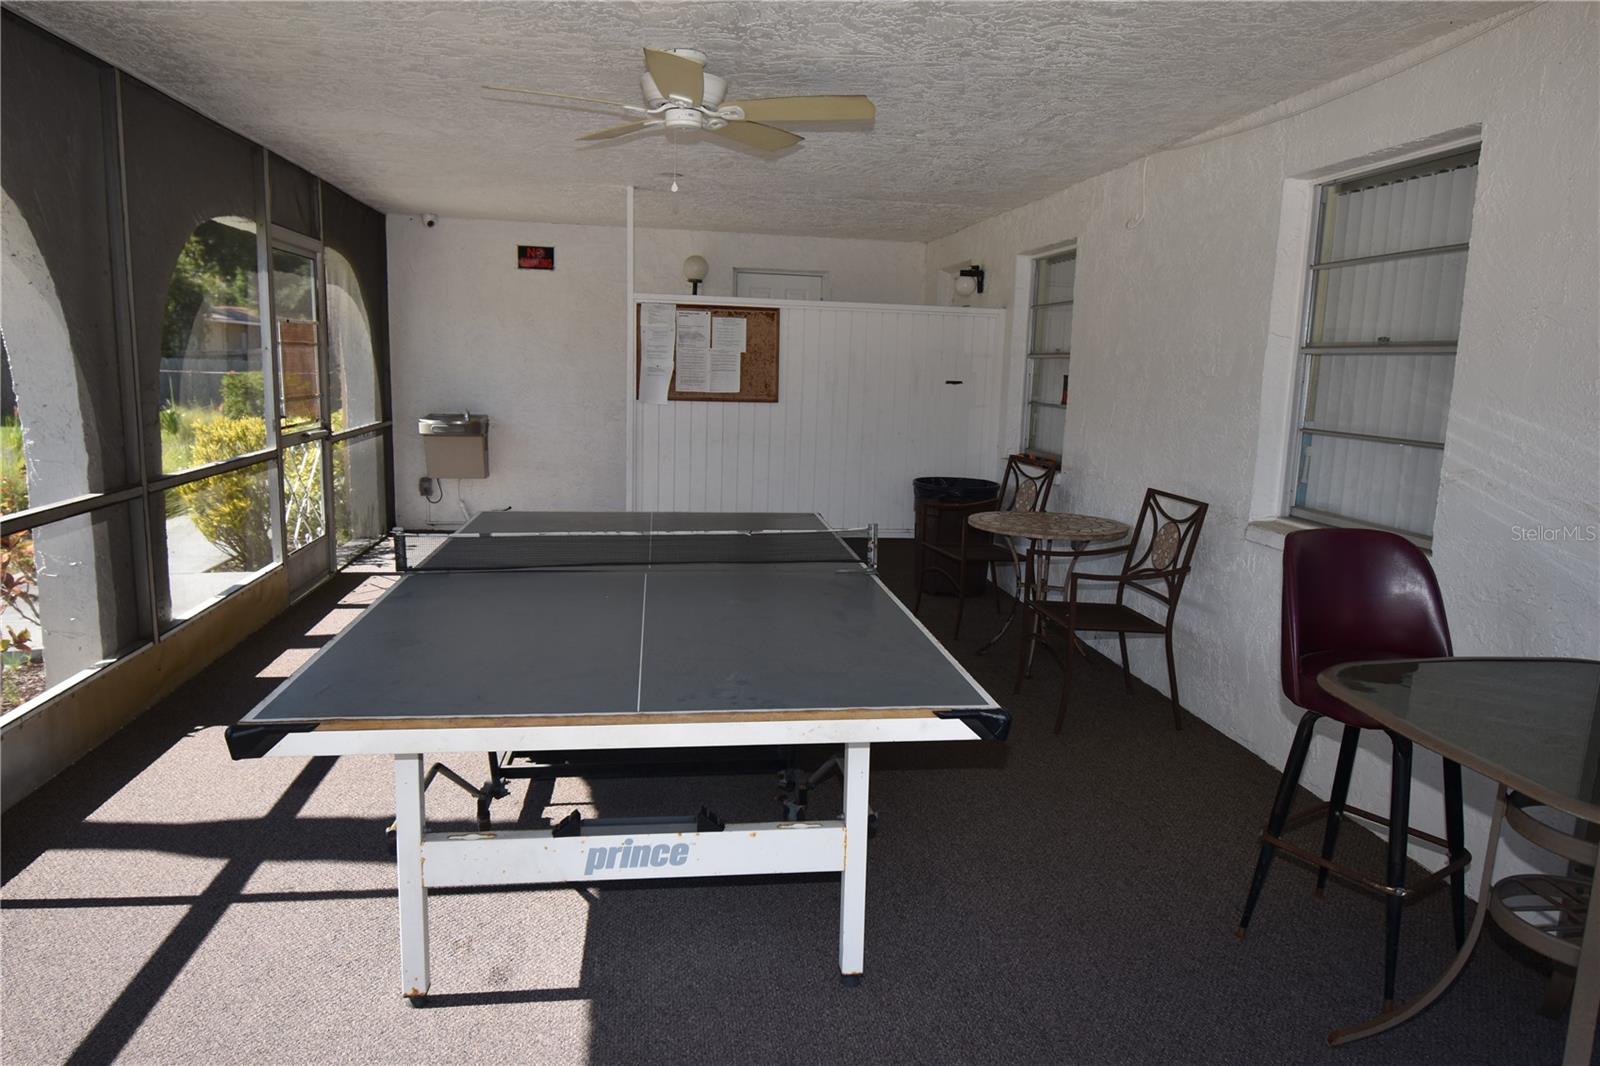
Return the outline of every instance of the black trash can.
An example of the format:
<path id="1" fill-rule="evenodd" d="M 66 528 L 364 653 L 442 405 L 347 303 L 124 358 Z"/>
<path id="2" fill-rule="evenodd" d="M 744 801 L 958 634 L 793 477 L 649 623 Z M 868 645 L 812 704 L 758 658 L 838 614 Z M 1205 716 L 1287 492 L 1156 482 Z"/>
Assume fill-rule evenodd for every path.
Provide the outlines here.
<path id="1" fill-rule="evenodd" d="M 914 479 L 915 525 L 914 565 L 924 594 L 955 595 L 958 587 L 962 596 L 982 595 L 986 588 L 988 563 L 970 561 L 957 582 L 955 573 L 957 563 L 936 554 L 926 558 L 921 545 L 926 541 L 959 546 L 965 517 L 961 515 L 942 515 L 936 529 L 925 530 L 924 503 L 931 500 L 958 503 L 974 503 L 998 498 L 999 484 L 991 480 L 963 477 L 920 477 Z M 927 565 L 936 568 L 949 577 L 923 571 Z M 973 530 L 973 535 L 988 537 Z"/>

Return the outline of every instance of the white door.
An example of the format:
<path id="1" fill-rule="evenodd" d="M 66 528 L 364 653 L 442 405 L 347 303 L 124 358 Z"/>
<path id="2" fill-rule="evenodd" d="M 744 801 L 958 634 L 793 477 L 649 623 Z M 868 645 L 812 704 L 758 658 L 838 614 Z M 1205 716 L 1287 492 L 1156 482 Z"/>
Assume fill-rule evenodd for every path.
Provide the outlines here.
<path id="1" fill-rule="evenodd" d="M 819 301 L 823 299 L 823 288 L 824 274 L 793 274 L 735 269 L 735 296 L 765 299 L 800 300 Z"/>

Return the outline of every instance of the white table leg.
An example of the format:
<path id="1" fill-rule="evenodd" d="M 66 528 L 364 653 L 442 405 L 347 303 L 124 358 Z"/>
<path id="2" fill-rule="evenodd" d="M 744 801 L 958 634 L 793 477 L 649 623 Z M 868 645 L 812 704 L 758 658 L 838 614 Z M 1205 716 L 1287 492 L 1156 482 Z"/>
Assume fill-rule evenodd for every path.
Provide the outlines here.
<path id="1" fill-rule="evenodd" d="M 866 871 L 869 815 L 868 804 L 868 785 L 870 761 L 870 744 L 846 744 L 843 763 L 843 786 L 845 830 L 845 848 L 841 881 L 840 965 L 842 980 L 847 984 L 859 983 L 864 966 L 864 930 L 866 891 Z"/>
<path id="2" fill-rule="evenodd" d="M 405 995 L 415 1002 L 426 996 L 429 987 L 427 910 L 426 889 L 423 880 L 422 834 L 425 823 L 425 797 L 423 785 L 423 754 L 403 754 L 395 756 L 396 853 L 402 966 L 402 987 Z"/>

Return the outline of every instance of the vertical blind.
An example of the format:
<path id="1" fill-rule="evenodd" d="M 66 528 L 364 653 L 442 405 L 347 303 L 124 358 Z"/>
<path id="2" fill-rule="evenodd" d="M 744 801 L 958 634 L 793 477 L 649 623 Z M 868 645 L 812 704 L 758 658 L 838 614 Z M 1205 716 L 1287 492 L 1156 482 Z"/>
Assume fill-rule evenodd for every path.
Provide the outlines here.
<path id="1" fill-rule="evenodd" d="M 1060 454 L 1063 443 L 1070 363 L 1070 343 L 1074 297 L 1076 256 L 1074 250 L 1035 261 L 1030 307 L 1030 327 L 1025 398 L 1025 450 L 1054 456 Z"/>
<path id="2" fill-rule="evenodd" d="M 1301 366 L 1301 401 L 1290 511 L 1303 517 L 1386 527 L 1426 538 L 1432 534 L 1460 318 L 1478 160 L 1476 150 L 1322 187 Z"/>

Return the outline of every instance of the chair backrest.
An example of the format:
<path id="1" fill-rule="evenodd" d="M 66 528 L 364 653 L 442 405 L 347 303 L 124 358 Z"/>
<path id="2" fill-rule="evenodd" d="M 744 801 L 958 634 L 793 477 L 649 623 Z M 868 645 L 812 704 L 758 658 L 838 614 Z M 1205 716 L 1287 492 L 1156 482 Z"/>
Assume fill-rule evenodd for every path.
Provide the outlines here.
<path id="1" fill-rule="evenodd" d="M 1295 704 L 1302 705 L 1300 660 L 1306 656 L 1327 653 L 1347 653 L 1349 661 L 1386 658 L 1420 658 L 1452 655 L 1452 644 L 1442 598 L 1435 575 L 1423 552 L 1403 536 L 1379 530 L 1331 528 L 1297 531 L 1286 535 L 1283 547 L 1281 666 L 1284 692 Z"/>
<path id="2" fill-rule="evenodd" d="M 1186 580 L 1208 506 L 1205 502 L 1148 487 L 1124 557 L 1122 575 L 1135 577 L 1135 587 L 1174 609 Z"/>
<path id="3" fill-rule="evenodd" d="M 1014 454 L 1008 457 L 999 496 L 1001 510 L 1043 512 L 1060 465 L 1056 460 L 1028 454 Z"/>

